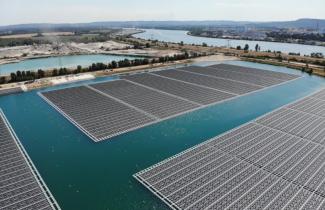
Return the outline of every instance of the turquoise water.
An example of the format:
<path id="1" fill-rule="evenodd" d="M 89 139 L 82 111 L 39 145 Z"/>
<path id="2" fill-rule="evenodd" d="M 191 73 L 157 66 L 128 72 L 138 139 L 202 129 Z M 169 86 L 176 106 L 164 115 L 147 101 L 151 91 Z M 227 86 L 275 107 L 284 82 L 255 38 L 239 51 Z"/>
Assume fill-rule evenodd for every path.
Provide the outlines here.
<path id="1" fill-rule="evenodd" d="M 31 59 L 25 60 L 17 63 L 13 63 L 0 65 L 0 75 L 7 75 L 18 70 L 23 71 L 29 70 L 33 70 L 37 71 L 39 69 L 47 70 L 48 69 L 59 68 L 64 67 L 69 68 L 73 67 L 75 68 L 79 65 L 84 66 L 88 66 L 94 63 L 100 62 L 103 63 L 108 63 L 114 60 L 117 61 L 127 59 L 132 60 L 138 57 L 129 56 L 109 55 L 97 54 L 95 55 L 80 55 L 62 56 L 45 58 Z"/>
<path id="2" fill-rule="evenodd" d="M 307 95 L 325 86 L 324 79 L 303 74 L 303 78 L 277 87 L 249 95 L 169 120 L 123 135 L 114 138 L 109 141 L 94 143 L 40 98 L 36 91 L 3 97 L 0 98 L 0 105 L 45 181 L 61 206 L 65 210 L 78 210 L 137 209 L 141 210 L 148 209 L 166 209 L 165 205 L 135 180 L 131 175 L 175 154 L 255 118 L 274 109 Z M 267 69 L 276 71 L 300 74 L 300 72 L 280 67 L 236 61 L 227 63 Z M 43 89 L 48 90 L 94 82 L 110 80 L 115 78 L 108 77 L 85 82 Z"/>
<path id="3" fill-rule="evenodd" d="M 161 40 L 159 41 L 173 42 L 178 43 L 182 41 L 187 44 L 201 44 L 204 42 L 209 45 L 216 46 L 228 46 L 228 40 L 224 39 L 214 38 L 196 37 L 187 35 L 187 31 L 171 30 L 163 30 L 149 29 L 142 33 L 136 34 L 133 36 L 144 39 Z M 287 53 L 291 52 L 300 53 L 303 55 L 310 55 L 311 53 L 318 52 L 325 54 L 325 47 L 317 46 L 306 45 L 285 43 L 269 42 L 259 41 L 235 40 L 229 40 L 230 47 L 236 47 L 239 45 L 243 47 L 247 44 L 251 47 L 249 48 L 254 49 L 257 43 L 261 46 L 261 50 L 281 51 Z"/>

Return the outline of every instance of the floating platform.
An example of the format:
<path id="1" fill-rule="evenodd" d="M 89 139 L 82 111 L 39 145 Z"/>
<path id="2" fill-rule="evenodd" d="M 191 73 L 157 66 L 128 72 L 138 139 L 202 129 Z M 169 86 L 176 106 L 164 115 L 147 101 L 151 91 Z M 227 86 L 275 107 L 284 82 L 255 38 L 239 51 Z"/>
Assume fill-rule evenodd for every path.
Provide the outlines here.
<path id="1" fill-rule="evenodd" d="M 97 84 L 39 93 L 40 96 L 94 141 L 97 142 L 155 123 L 189 112 L 229 100 L 237 97 L 297 79 L 299 76 L 282 73 L 222 64 L 222 65 L 207 67 L 186 67 L 178 69 L 166 70 L 135 74 L 121 77 L 121 79 Z M 214 72 L 224 72 L 228 74 L 223 75 Z"/>
<path id="2" fill-rule="evenodd" d="M 172 209 L 325 209 L 325 88 L 324 90 L 281 108 L 275 111 L 215 138 L 187 150 L 138 173 L 133 176 Z"/>
<path id="3" fill-rule="evenodd" d="M 3 210 L 29 209 L 34 210 L 34 209 L 59 210 L 60 208 L 39 174 L 14 132 L 2 111 L 0 109 L 0 209 Z"/>

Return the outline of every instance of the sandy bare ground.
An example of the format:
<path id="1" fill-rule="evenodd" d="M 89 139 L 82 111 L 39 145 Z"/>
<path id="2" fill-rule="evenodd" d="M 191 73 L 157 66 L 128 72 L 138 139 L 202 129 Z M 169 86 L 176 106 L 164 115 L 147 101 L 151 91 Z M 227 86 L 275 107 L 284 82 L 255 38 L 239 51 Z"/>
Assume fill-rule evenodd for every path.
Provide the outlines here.
<path id="1" fill-rule="evenodd" d="M 176 54 L 180 54 L 181 52 L 177 50 L 161 50 L 149 48 L 145 48 L 147 49 L 136 49 L 118 50 L 113 50 L 109 52 L 108 53 L 116 55 L 131 55 L 136 56 L 153 57 L 172 56 Z"/>
<path id="2" fill-rule="evenodd" d="M 85 44 L 83 43 L 74 43 L 54 45 L 46 44 L 42 45 L 22 46 L 12 47 L 0 48 L 0 65 L 2 64 L 18 62 L 27 59 L 42 57 L 59 56 L 81 54 L 102 54 L 125 55 L 150 57 L 173 56 L 171 55 L 182 53 L 177 50 L 160 50 L 148 48 L 146 49 L 132 49 L 133 46 L 112 41 L 106 42 L 98 42 Z"/>
<path id="3" fill-rule="evenodd" d="M 53 78 L 49 78 L 49 80 L 48 81 L 54 85 L 57 85 L 71 83 L 79 81 L 95 79 L 95 76 L 91 74 L 88 74 L 84 73 L 86 74 L 70 75 L 57 77 Z"/>
<path id="4" fill-rule="evenodd" d="M 232 56 L 226 56 L 223 54 L 217 54 L 215 55 L 200 57 L 193 59 L 194 62 L 221 62 L 226 61 L 239 60 L 239 58 Z"/>
<path id="5" fill-rule="evenodd" d="M 63 55 L 84 54 L 107 53 L 111 50 L 124 49 L 131 48 L 131 45 L 124 44 L 112 41 L 108 41 L 106 42 L 98 42 L 86 44 L 82 43 L 70 43 L 50 44 L 34 45 L 28 46 L 24 46 L 8 47 L 0 48 L 0 64 L 15 62 L 18 62 L 25 59 L 33 58 L 37 57 L 58 56 Z"/>
<path id="6" fill-rule="evenodd" d="M 133 46 L 126 44 L 120 43 L 112 41 L 106 41 L 108 42 L 104 42 L 86 43 L 71 43 L 70 46 L 80 50 L 80 51 L 92 53 L 104 53 L 108 51 L 114 50 L 125 49 L 131 48 Z"/>
<path id="7" fill-rule="evenodd" d="M 4 35 L 0 36 L 1 39 L 6 39 L 21 38 L 31 38 L 37 35 L 37 33 L 30 33 L 28 34 L 24 34 L 8 35 Z"/>
<path id="8" fill-rule="evenodd" d="M 10 35 L 6 35 L 0 36 L 1 39 L 5 39 L 22 38 L 30 38 L 34 37 L 38 35 L 37 33 L 31 33 L 27 34 L 20 34 Z M 43 36 L 63 36 L 74 35 L 74 33 L 72 32 L 45 32 L 47 33 L 42 33 Z"/>

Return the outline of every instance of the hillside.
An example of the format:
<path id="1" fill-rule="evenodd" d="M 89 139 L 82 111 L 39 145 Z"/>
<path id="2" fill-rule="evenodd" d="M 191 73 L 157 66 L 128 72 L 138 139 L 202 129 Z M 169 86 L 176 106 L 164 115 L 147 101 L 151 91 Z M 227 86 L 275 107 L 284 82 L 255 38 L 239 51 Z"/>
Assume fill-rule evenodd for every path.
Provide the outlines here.
<path id="1" fill-rule="evenodd" d="M 200 27 L 204 26 L 208 27 L 221 26 L 249 26 L 262 27 L 285 28 L 290 28 L 321 29 L 325 29 L 325 20 L 317 19 L 297 19 L 299 20 L 289 21 L 265 22 L 232 21 L 228 21 L 224 20 L 218 21 L 111 21 L 103 22 L 83 23 L 67 24 L 69 23 L 59 24 L 42 23 L 40 24 L 24 24 L 18 25 L 0 26 L 0 33 L 4 34 L 7 33 L 21 33 L 43 31 L 65 31 L 86 30 L 112 28 L 149 28 L 172 29 L 187 29 L 193 27 Z"/>

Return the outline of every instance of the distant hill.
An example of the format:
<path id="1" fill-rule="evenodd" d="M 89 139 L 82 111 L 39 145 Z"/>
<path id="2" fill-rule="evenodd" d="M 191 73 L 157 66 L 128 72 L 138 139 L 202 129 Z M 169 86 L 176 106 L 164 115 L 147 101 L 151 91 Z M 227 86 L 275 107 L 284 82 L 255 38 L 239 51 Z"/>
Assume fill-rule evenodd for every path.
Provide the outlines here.
<path id="1" fill-rule="evenodd" d="M 268 26 L 270 27 L 283 28 L 296 28 L 315 29 L 325 29 L 325 20 L 317 19 L 300 19 L 293 21 L 275 22 L 261 23 L 256 25 Z"/>
<path id="2" fill-rule="evenodd" d="M 16 25 L 0 26 L 0 31 L 9 30 L 34 30 L 39 29 L 46 30 L 74 28 L 120 28 L 124 27 L 158 28 L 164 28 L 171 27 L 169 28 L 180 27 L 184 27 L 205 26 L 209 26 L 232 25 L 243 25 L 252 23 L 250 22 L 226 21 L 225 21 L 110 21 L 106 22 L 101 22 L 83 23 L 67 24 L 69 23 L 57 24 L 44 23 L 36 24 L 24 24 Z"/>
<path id="3" fill-rule="evenodd" d="M 47 23 L 35 24 L 24 24 L 18 25 L 0 26 L 0 33 L 5 33 L 10 31 L 12 33 L 35 32 L 36 31 L 62 31 L 95 29 L 116 28 L 129 28 L 133 27 L 140 28 L 149 28 L 172 29 L 187 29 L 191 27 L 199 27 L 205 26 L 209 27 L 218 26 L 248 26 L 265 27 L 284 28 L 288 28 L 325 29 L 325 20 L 317 19 L 300 19 L 295 21 L 261 22 L 235 21 L 118 21 L 98 22 L 88 23 L 66 24 L 51 24 Z"/>

